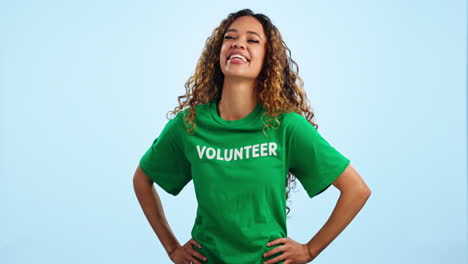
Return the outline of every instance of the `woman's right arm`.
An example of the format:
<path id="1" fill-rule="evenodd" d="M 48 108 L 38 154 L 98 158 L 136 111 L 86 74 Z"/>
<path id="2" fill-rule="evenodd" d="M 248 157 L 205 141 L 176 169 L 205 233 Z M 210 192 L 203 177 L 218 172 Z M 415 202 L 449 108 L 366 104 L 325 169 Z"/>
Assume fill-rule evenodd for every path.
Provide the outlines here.
<path id="1" fill-rule="evenodd" d="M 159 195 L 157 193 L 152 181 L 146 175 L 139 166 L 138 166 L 134 175 L 133 180 L 134 191 L 148 221 L 164 247 L 168 255 L 174 250 L 181 245 L 173 233 L 166 219 Z"/>

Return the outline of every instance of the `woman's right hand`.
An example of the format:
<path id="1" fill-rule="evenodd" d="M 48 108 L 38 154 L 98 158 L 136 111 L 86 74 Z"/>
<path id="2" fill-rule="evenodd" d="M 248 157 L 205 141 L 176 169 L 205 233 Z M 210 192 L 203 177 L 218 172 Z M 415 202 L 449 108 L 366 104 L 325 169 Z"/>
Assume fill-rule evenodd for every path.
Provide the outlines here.
<path id="1" fill-rule="evenodd" d="M 194 258 L 195 257 L 204 261 L 206 261 L 206 260 L 205 256 L 204 256 L 197 251 L 192 248 L 192 245 L 194 245 L 200 248 L 202 248 L 201 247 L 198 242 L 196 242 L 192 237 L 185 245 L 177 247 L 172 251 L 169 254 L 170 259 L 176 264 L 192 264 L 190 263 L 198 264 L 202 264 L 201 262 Z"/>

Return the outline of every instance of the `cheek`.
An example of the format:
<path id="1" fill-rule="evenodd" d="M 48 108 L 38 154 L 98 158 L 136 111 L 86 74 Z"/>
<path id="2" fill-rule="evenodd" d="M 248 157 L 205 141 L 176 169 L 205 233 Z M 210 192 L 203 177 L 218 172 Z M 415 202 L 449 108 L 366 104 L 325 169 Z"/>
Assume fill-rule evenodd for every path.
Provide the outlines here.
<path id="1" fill-rule="evenodd" d="M 223 59 L 225 57 L 224 53 L 225 55 L 226 49 L 227 49 L 225 44 L 224 43 L 221 47 L 220 54 L 220 59 Z"/>
<path id="2" fill-rule="evenodd" d="M 227 64 L 227 59 L 225 59 L 223 55 L 221 55 L 218 61 L 220 65 L 220 67 L 225 67 L 226 62 Z"/>
<path id="3" fill-rule="evenodd" d="M 259 48 L 255 50 L 255 54 L 257 58 L 262 59 L 265 57 L 266 50 L 263 48 Z"/>
<path id="4" fill-rule="evenodd" d="M 266 51 L 264 48 L 261 53 L 263 55 L 261 55 L 263 59 L 264 59 L 266 55 Z"/>
<path id="5" fill-rule="evenodd" d="M 258 64 L 263 65 L 263 64 L 265 60 L 265 52 L 261 51 L 260 51 L 256 54 L 257 62 Z"/>

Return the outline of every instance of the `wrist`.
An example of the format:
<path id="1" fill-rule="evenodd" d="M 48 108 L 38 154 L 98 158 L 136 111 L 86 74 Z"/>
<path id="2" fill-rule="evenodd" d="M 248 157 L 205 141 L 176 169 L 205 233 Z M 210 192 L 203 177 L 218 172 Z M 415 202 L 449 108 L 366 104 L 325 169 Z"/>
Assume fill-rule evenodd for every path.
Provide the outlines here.
<path id="1" fill-rule="evenodd" d="M 310 259 L 309 261 L 310 261 L 316 258 L 319 252 L 318 249 L 315 248 L 311 243 L 307 243 L 306 246 L 308 254 Z"/>
<path id="2" fill-rule="evenodd" d="M 170 248 L 168 248 L 167 253 L 168 256 L 170 256 L 177 248 L 181 246 L 178 242 L 177 244 Z"/>

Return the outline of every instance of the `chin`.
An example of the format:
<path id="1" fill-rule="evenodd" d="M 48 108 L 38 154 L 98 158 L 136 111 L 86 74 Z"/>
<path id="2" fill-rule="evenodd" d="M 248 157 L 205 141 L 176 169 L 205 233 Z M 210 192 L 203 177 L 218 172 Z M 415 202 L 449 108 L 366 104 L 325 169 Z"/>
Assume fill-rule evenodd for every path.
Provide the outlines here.
<path id="1" fill-rule="evenodd" d="M 258 74 L 256 75 L 251 72 L 246 72 L 228 71 L 222 71 L 225 78 L 227 77 L 234 78 L 254 79 L 255 79 Z"/>
<path id="2" fill-rule="evenodd" d="M 252 80 L 256 79 L 256 78 L 252 76 L 242 75 L 225 75 L 224 79 L 228 78 L 237 79 Z"/>

